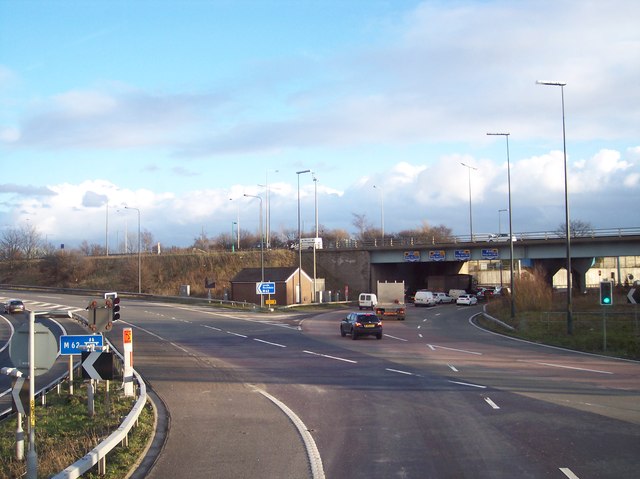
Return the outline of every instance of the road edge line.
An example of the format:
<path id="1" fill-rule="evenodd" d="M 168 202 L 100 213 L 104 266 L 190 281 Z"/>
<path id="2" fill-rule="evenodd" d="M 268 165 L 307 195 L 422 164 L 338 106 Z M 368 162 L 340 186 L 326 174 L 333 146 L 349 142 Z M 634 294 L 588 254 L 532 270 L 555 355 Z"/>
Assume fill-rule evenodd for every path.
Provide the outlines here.
<path id="1" fill-rule="evenodd" d="M 287 406 L 276 398 L 265 391 L 255 386 L 253 386 L 255 390 L 271 401 L 283 411 L 296 427 L 305 445 L 311 469 L 313 479 L 324 479 L 325 477 L 321 458 L 316 444 L 307 427 L 297 415 Z"/>

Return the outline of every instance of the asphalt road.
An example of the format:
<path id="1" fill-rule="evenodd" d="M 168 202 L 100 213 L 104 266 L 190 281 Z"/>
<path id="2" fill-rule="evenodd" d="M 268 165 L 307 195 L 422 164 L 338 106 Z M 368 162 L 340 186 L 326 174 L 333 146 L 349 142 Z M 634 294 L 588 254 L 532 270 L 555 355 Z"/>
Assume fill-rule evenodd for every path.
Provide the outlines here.
<path id="1" fill-rule="evenodd" d="M 340 337 L 338 323 L 347 310 L 309 314 L 228 312 L 203 308 L 122 301 L 123 322 L 108 335 L 119 345 L 121 326 L 134 327 L 134 365 L 166 406 L 170 418 L 166 441 L 147 477 L 288 478 L 326 477 L 331 478 L 636 478 L 640 457 L 640 364 L 580 354 L 516 341 L 482 331 L 468 321 L 478 307 L 439 306 L 431 308 L 410 308 L 406 321 L 385 321 L 383 340 L 367 337 L 356 340 Z M 63 305 L 80 300 L 70 297 L 61 299 Z"/>

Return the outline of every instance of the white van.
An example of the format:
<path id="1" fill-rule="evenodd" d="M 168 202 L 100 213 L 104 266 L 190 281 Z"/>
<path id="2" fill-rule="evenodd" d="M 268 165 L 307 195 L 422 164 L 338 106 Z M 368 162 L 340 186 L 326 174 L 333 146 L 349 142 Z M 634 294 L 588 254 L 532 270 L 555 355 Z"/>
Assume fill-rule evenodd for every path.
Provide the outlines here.
<path id="1" fill-rule="evenodd" d="M 360 310 L 365 309 L 374 309 L 377 304 L 377 298 L 376 294 L 370 293 L 360 293 L 358 301 L 358 305 Z"/>
<path id="2" fill-rule="evenodd" d="M 414 304 L 416 307 L 421 306 L 432 306 L 436 305 L 436 297 L 433 292 L 426 290 L 418 290 L 415 295 Z"/>

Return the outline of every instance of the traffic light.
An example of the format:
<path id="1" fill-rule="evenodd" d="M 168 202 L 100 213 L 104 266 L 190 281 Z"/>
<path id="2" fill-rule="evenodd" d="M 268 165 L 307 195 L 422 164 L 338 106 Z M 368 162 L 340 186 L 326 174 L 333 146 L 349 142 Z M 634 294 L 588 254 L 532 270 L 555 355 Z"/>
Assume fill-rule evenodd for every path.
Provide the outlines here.
<path id="1" fill-rule="evenodd" d="M 600 305 L 611 306 L 613 303 L 613 283 L 609 281 L 601 281 L 600 284 Z"/>
<path id="2" fill-rule="evenodd" d="M 112 301 L 113 302 L 112 309 L 112 322 L 114 322 L 120 319 L 120 299 L 119 297 L 115 297 Z"/>

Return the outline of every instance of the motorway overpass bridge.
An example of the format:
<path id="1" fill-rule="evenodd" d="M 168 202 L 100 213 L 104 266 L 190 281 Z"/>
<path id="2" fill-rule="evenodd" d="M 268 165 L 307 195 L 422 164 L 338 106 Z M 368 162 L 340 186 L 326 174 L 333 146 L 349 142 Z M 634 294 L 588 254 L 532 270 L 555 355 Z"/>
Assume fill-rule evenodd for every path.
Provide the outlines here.
<path id="1" fill-rule="evenodd" d="M 427 285 L 429 276 L 458 274 L 465 271 L 465 265 L 470 261 L 510 261 L 510 243 L 504 240 L 500 242 L 459 237 L 445 243 L 440 243 L 424 238 L 385 238 L 384 242 L 380 241 L 339 243 L 326 245 L 326 249 L 317 251 L 318 277 L 327 277 L 327 289 L 343 290 L 344 285 L 332 283 L 329 278 L 336 278 L 348 285 L 352 293 L 373 290 L 377 280 L 403 280 L 409 285 L 419 288 Z M 571 238 L 572 275 L 574 287 L 582 291 L 586 289 L 585 275 L 594 264 L 596 258 L 640 256 L 640 228 L 594 230 Z M 536 267 L 544 271 L 550 283 L 557 272 L 566 266 L 567 250 L 566 239 L 556 233 L 516 233 L 517 240 L 513 242 L 513 256 L 515 264 L 530 268 Z M 307 254 L 303 267 L 307 272 L 312 270 L 312 254 Z"/>

